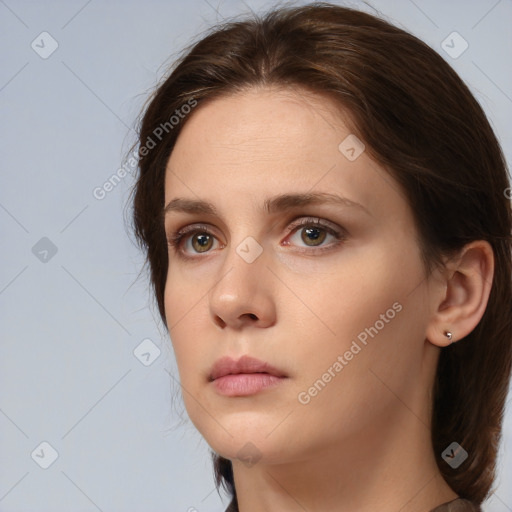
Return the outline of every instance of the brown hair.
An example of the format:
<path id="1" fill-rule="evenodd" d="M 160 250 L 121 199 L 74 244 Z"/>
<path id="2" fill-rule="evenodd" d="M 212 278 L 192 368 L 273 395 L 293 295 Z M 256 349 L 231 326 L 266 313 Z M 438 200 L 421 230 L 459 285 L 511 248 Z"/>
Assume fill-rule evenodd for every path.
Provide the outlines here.
<path id="1" fill-rule="evenodd" d="M 420 247 L 427 275 L 447 256 L 475 239 L 489 241 L 495 255 L 495 271 L 488 306 L 478 326 L 465 338 L 441 350 L 433 393 L 432 442 L 439 469 L 447 482 L 458 495 L 479 504 L 486 498 L 494 479 L 496 460 L 511 367 L 512 350 L 511 209 L 505 192 L 510 185 L 503 153 L 483 110 L 465 84 L 443 58 L 419 39 L 383 20 L 362 12 L 326 3 L 317 3 L 299 7 L 276 8 L 263 16 L 227 22 L 217 27 L 185 51 L 148 101 L 139 127 L 139 177 L 134 189 L 133 206 L 134 231 L 149 264 L 151 280 L 162 320 L 167 329 L 163 298 L 168 266 L 167 244 L 163 224 L 165 166 L 187 117 L 155 138 L 155 129 L 165 124 L 184 105 L 204 102 L 257 86 L 293 87 L 331 98 L 350 115 L 351 131 L 364 141 L 367 151 L 396 179 L 407 195 L 420 236 Z M 236 498 L 231 461 L 212 453 L 217 486 L 222 485 Z M 452 469 L 441 457 L 442 451 L 456 440 L 470 455 L 458 469 Z M 158 142 L 147 152 L 140 149 L 151 146 L 148 141 Z"/>

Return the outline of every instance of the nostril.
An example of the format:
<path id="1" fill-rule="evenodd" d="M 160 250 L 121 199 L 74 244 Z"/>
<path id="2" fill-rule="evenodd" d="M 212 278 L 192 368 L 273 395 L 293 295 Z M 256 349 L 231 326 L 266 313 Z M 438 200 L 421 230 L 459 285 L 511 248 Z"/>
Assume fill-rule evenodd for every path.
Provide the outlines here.
<path id="1" fill-rule="evenodd" d="M 217 316 L 216 315 L 216 320 L 218 325 L 222 328 L 224 328 L 226 327 L 226 323 L 221 317 Z"/>

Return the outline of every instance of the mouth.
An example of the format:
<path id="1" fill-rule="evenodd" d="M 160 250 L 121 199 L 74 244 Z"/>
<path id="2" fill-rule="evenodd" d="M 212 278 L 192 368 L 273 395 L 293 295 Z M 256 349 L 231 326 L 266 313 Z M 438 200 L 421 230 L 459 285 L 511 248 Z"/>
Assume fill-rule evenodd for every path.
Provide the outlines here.
<path id="1" fill-rule="evenodd" d="M 229 357 L 224 357 L 216 361 L 211 371 L 209 380 L 213 381 L 217 379 L 228 375 L 249 374 L 266 374 L 278 377 L 286 377 L 285 373 L 265 362 L 246 355 L 245 355 L 236 360 Z"/>
<path id="2" fill-rule="evenodd" d="M 218 392 L 223 395 L 230 396 L 246 396 L 251 395 L 275 386 L 283 381 L 287 379 L 287 375 L 282 371 L 267 363 L 246 355 L 237 360 L 227 357 L 219 359 L 214 365 L 210 375 L 209 380 Z"/>

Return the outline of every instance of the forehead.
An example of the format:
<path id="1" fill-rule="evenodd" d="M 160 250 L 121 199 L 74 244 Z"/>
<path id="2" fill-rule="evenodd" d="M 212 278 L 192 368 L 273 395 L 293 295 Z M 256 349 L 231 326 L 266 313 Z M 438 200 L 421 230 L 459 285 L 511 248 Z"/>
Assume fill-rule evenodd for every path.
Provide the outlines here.
<path id="1" fill-rule="evenodd" d="M 167 165 L 165 192 L 166 205 L 173 196 L 202 197 L 210 196 L 212 202 L 234 197 L 240 201 L 253 202 L 259 197 L 269 197 L 278 193 L 337 192 L 372 209 L 389 192 L 401 195 L 397 185 L 388 173 L 383 169 L 364 151 L 355 159 L 351 159 L 342 151 L 354 135 L 351 131 L 352 120 L 331 99 L 299 90 L 255 89 L 215 99 L 197 107 L 185 122 Z"/>
<path id="2" fill-rule="evenodd" d="M 232 95 L 215 99 L 198 106 L 185 121 L 169 160 L 167 168 L 175 173 L 186 173 L 188 180 L 193 180 L 200 175 L 203 180 L 213 176 L 217 179 L 232 179 L 244 172 L 258 172 L 262 179 L 270 175 L 276 176 L 278 169 L 281 174 L 286 170 L 301 176 L 307 174 L 305 169 L 316 165 L 319 170 L 332 167 L 340 157 L 338 144 L 350 133 L 332 102 L 321 97 L 316 97 L 305 91 L 261 88 L 252 89 Z M 172 180 L 173 174 L 167 171 L 166 178 Z"/>
<path id="3" fill-rule="evenodd" d="M 292 143 L 298 140 L 318 139 L 329 129 L 338 131 L 337 136 L 342 132 L 351 133 L 346 125 L 349 118 L 331 99 L 297 89 L 258 88 L 245 91 L 211 100 L 197 107 L 186 120 L 173 153 L 193 146 L 195 150 L 200 152 L 205 145 L 210 150 L 214 147 L 225 149 L 230 146 L 235 158 L 237 146 L 246 151 L 271 150 L 273 145 L 282 146 L 288 142 Z M 295 151 L 303 151 L 306 147 L 296 147 Z"/>

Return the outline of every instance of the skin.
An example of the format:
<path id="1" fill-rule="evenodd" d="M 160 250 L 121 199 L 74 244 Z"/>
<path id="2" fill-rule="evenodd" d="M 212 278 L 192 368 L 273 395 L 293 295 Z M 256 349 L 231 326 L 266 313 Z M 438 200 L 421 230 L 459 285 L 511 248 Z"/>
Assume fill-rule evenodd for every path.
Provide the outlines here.
<path id="1" fill-rule="evenodd" d="M 211 234 L 204 253 L 197 239 L 200 234 L 186 236 L 180 247 L 169 246 L 169 269 L 165 292 L 165 311 L 179 371 L 185 405 L 191 420 L 214 451 L 232 460 L 240 510 L 244 512 L 268 511 L 425 512 L 457 497 L 438 472 L 430 439 L 430 395 L 440 349 L 450 343 L 443 332 L 449 330 L 457 341 L 472 331 L 485 311 L 493 275 L 493 249 L 484 241 L 471 242 L 458 256 L 427 278 L 421 260 L 411 208 L 395 180 L 365 152 L 350 162 L 337 147 L 351 132 L 348 119 L 330 100 L 301 91 L 259 87 L 202 104 L 188 117 L 166 167 L 165 204 L 177 197 L 212 202 L 218 214 L 168 212 L 165 222 L 167 235 L 201 222 Z M 247 353 L 284 371 L 288 377 L 277 386 L 247 397 L 222 397 L 208 380 L 213 363 L 222 356 L 237 358 Z M 358 334 L 373 325 L 397 302 L 403 307 L 365 345 L 307 404 L 299 403 L 298 394 L 308 390 L 357 339 Z M 336 193 L 361 204 L 363 208 L 322 204 L 269 214 L 261 208 L 265 199 L 278 194 L 307 192 Z M 340 244 L 320 227 L 320 241 L 308 238 L 304 225 L 287 230 L 294 220 L 323 219 L 346 234 Z M 250 264 L 236 250 L 247 237 L 255 238 L 263 252 Z M 243 447 L 255 455 L 256 464 L 245 463 L 238 454 Z M 183 252 L 194 259 L 182 259 Z"/>

